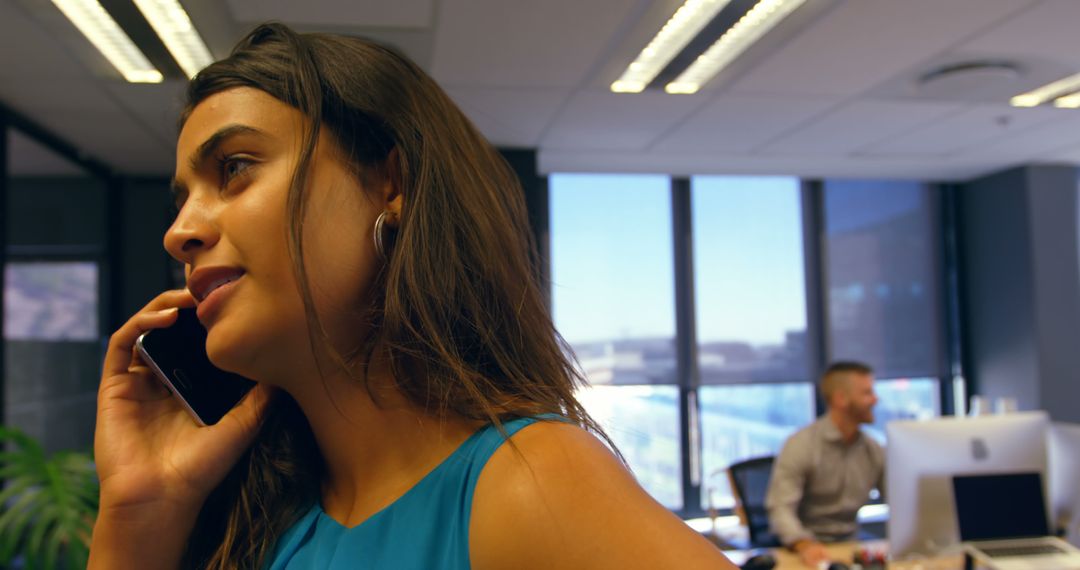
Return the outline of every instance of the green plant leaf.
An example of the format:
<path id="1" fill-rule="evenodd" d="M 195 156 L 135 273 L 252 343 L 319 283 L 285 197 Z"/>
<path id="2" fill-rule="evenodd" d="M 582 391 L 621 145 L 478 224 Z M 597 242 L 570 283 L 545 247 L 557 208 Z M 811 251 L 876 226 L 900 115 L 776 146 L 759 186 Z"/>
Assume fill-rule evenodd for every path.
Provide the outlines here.
<path id="1" fill-rule="evenodd" d="M 62 525 L 58 525 L 49 535 L 44 546 L 43 560 L 43 567 L 51 569 L 56 567 L 56 556 L 68 538 L 66 530 Z"/>
<path id="2" fill-rule="evenodd" d="M 36 500 L 39 493 L 35 490 L 24 492 L 0 517 L 0 532 L 5 532 L 18 531 L 18 527 L 6 528 L 20 513 L 32 512 L 31 506 Z"/>
<path id="3" fill-rule="evenodd" d="M 41 560 L 44 554 L 42 550 L 44 540 L 46 536 L 55 526 L 56 522 L 54 518 L 56 507 L 49 505 L 40 511 L 37 518 L 33 522 L 26 550 L 28 561 L 34 561 L 36 567 L 36 562 Z"/>
<path id="4" fill-rule="evenodd" d="M 0 491 L 0 509 L 13 499 L 22 495 L 35 486 L 33 480 L 24 477 L 19 479 L 10 479 L 7 487 L 2 491 Z"/>
<path id="5" fill-rule="evenodd" d="M 19 547 L 25 543 L 27 532 L 27 523 L 34 513 L 29 509 L 23 509 L 19 511 L 15 511 L 15 515 L 9 526 L 14 530 L 0 532 L 0 560 L 5 562 L 9 561 L 12 557 L 20 552 Z"/>
<path id="6" fill-rule="evenodd" d="M 88 542 L 99 503 L 99 486 L 92 458 L 87 452 L 63 451 L 48 455 L 40 444 L 30 437 L 12 428 L 0 426 L 0 477 L 9 483 L 0 493 L 0 564 L 8 564 L 15 556 L 22 556 L 26 568 L 55 568 L 59 562 L 66 568 L 85 568 L 88 552 Z"/>

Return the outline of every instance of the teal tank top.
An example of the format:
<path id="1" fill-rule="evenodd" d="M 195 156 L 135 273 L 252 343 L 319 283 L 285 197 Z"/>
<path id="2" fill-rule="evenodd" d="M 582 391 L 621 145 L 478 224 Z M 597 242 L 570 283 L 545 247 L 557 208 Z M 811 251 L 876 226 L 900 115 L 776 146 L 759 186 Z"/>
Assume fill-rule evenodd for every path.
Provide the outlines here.
<path id="1" fill-rule="evenodd" d="M 474 433 L 440 464 L 397 500 L 356 527 L 346 528 L 328 516 L 317 501 L 308 513 L 283 534 L 265 568 L 269 570 L 382 570 L 432 569 L 465 570 L 470 568 L 469 527 L 474 490 L 483 467 L 506 438 L 492 425 L 488 425 Z M 503 422 L 504 428 L 510 436 L 539 419 L 529 417 Z"/>

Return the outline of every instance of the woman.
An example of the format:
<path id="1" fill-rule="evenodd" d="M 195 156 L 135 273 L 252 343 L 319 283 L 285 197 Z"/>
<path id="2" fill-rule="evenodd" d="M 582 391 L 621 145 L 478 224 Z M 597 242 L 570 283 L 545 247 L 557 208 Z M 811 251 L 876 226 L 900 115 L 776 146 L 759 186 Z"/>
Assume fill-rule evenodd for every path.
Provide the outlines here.
<path id="1" fill-rule="evenodd" d="M 513 173 L 430 78 L 400 54 L 357 38 L 296 33 L 278 24 L 253 30 L 227 59 L 209 66 L 191 81 L 179 136 L 175 181 L 179 213 L 165 237 L 165 248 L 187 267 L 188 289 L 163 293 L 121 327 L 111 338 L 100 389 L 95 452 L 101 484 L 101 507 L 91 546 L 91 568 L 730 568 L 718 551 L 645 494 L 624 467 L 593 434 L 601 433 L 573 396 L 577 377 L 561 350 L 535 280 L 523 198 Z M 257 387 L 218 424 L 200 429 L 131 353 L 139 334 L 174 323 L 177 308 L 194 306 L 208 332 L 207 351 L 214 364 L 258 381 Z"/>

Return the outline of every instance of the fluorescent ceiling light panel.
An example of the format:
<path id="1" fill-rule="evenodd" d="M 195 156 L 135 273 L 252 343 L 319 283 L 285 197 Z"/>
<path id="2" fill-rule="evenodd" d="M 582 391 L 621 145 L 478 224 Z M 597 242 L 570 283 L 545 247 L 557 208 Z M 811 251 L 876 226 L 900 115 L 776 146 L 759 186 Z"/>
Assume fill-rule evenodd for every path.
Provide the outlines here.
<path id="1" fill-rule="evenodd" d="M 188 15 L 177 0 L 134 0 L 134 2 L 155 31 L 181 68 L 189 78 L 213 62 L 213 58 L 204 42 L 195 29 Z"/>
<path id="2" fill-rule="evenodd" d="M 665 91 L 672 94 L 691 94 L 696 92 L 722 70 L 793 11 L 803 4 L 806 0 L 761 0 L 751 9 L 679 76 L 665 87 Z"/>
<path id="3" fill-rule="evenodd" d="M 1059 98 L 1054 101 L 1054 106 L 1060 108 L 1075 109 L 1080 108 L 1080 93 L 1073 93 Z"/>
<path id="4" fill-rule="evenodd" d="M 134 83 L 160 83 L 163 79 L 162 74 L 157 70 L 100 4 L 97 0 L 53 0 L 53 2 L 64 14 L 122 75 L 128 81 Z"/>
<path id="5" fill-rule="evenodd" d="M 1021 94 L 1014 97 L 1010 100 L 1010 105 L 1018 107 L 1034 107 L 1056 98 L 1064 94 L 1072 93 L 1080 90 L 1080 74 L 1074 74 L 1026 93 Z"/>
<path id="6" fill-rule="evenodd" d="M 686 0 L 618 79 L 611 86 L 611 91 L 619 93 L 640 93 L 670 62 L 723 8 L 729 4 L 730 0 Z"/>

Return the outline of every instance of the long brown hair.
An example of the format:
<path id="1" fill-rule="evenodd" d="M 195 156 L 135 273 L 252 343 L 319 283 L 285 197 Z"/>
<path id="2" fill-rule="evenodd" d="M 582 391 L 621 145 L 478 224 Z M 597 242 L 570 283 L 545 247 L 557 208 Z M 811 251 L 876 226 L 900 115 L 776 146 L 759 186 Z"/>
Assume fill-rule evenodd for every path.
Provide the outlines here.
<path id="1" fill-rule="evenodd" d="M 230 56 L 205 68 L 189 84 L 181 125 L 199 103 L 215 93 L 241 86 L 257 88 L 302 111 L 311 120 L 288 196 L 290 252 L 307 315 L 312 344 L 330 345 L 315 311 L 302 252 L 307 173 L 320 129 L 325 127 L 361 181 L 371 173 L 393 177 L 403 196 L 403 208 L 389 258 L 376 276 L 365 321 L 374 325 L 354 353 L 335 356 L 337 364 L 365 363 L 377 346 L 389 356 L 397 388 L 412 402 L 433 415 L 449 414 L 495 423 L 515 416 L 557 413 L 607 439 L 573 394 L 582 380 L 552 322 L 537 277 L 538 256 L 529 230 L 521 184 L 504 160 L 428 75 L 397 51 L 360 38 L 323 34 L 299 34 L 280 24 L 265 24 L 255 29 L 236 46 Z M 322 466 L 307 421 L 292 398 L 282 397 L 275 404 L 255 443 L 205 505 L 189 545 L 186 566 L 212 569 L 260 567 L 283 532 L 317 500 Z"/>

